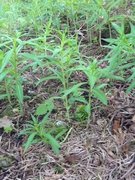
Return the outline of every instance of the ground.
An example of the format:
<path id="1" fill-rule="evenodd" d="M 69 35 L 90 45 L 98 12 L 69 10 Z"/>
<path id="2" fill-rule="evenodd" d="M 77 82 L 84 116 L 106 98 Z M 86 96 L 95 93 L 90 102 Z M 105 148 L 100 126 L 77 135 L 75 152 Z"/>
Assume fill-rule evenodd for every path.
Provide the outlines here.
<path id="1" fill-rule="evenodd" d="M 79 122 L 74 121 L 71 123 L 70 130 L 61 146 L 61 152 L 57 157 L 47 145 L 40 143 L 31 147 L 24 155 L 22 145 L 25 139 L 25 137 L 18 138 L 18 134 L 25 124 L 26 120 L 30 118 L 30 114 L 34 111 L 36 104 L 42 101 L 46 96 L 47 98 L 49 92 L 47 90 L 48 86 L 52 91 L 57 86 L 56 82 L 49 84 L 49 81 L 46 86 L 42 86 L 38 89 L 32 86 L 32 81 L 41 75 L 37 74 L 32 76 L 29 71 L 26 75 L 30 82 L 24 88 L 26 94 L 30 93 L 31 99 L 25 102 L 25 113 L 23 117 L 15 113 L 10 116 L 17 130 L 8 134 L 1 129 L 0 149 L 1 157 L 0 168 L 1 166 L 0 175 L 0 179 L 16 179 L 24 180 L 29 179 L 36 180 L 38 179 L 43 180 L 86 180 L 92 180 L 103 179 L 101 180 L 114 179 L 131 180 L 135 179 L 134 166 L 135 158 L 134 154 L 135 142 L 134 138 L 135 134 L 135 99 L 134 97 L 135 91 L 127 95 L 125 92 L 125 87 L 126 85 L 120 82 L 115 82 L 109 93 L 108 106 L 101 105 L 98 101 L 94 101 L 91 119 L 87 127 Z M 6 114 L 11 111 L 8 108 L 8 103 L 1 101 L 1 113 Z M 62 119 L 62 114 L 63 112 L 61 106 L 57 117 L 57 112 L 54 112 L 54 118 L 56 117 Z M 101 47 L 99 51 L 94 51 L 99 53 L 94 55 L 98 58 L 102 57 L 104 52 Z"/>

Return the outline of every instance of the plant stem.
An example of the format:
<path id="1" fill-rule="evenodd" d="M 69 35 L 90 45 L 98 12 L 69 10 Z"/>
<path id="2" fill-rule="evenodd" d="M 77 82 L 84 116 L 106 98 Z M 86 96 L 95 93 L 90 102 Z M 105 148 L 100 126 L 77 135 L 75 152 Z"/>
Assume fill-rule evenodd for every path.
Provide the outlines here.
<path id="1" fill-rule="evenodd" d="M 91 114 L 91 90 L 89 90 L 89 95 L 88 106 L 89 104 L 88 108 L 89 106 L 88 115 L 87 128 L 88 128 L 90 120 Z"/>
<path id="2" fill-rule="evenodd" d="M 64 99 L 64 103 L 66 110 L 66 116 L 69 122 L 70 122 L 70 115 L 69 108 L 68 99 L 67 95 Z M 68 84 L 67 80 L 65 76 L 64 70 L 62 67 L 62 70 L 63 82 L 62 81 L 63 85 L 64 91 L 66 91 L 68 86 Z"/>
<path id="3" fill-rule="evenodd" d="M 65 99 L 65 103 L 66 111 L 66 115 L 69 122 L 70 122 L 70 114 L 69 110 L 68 99 L 66 95 Z"/>
<path id="4" fill-rule="evenodd" d="M 90 106 L 89 110 L 88 119 L 90 122 L 91 110 L 91 91 L 89 94 L 89 108 Z"/>
<path id="5" fill-rule="evenodd" d="M 20 77 L 18 71 L 18 66 L 17 68 L 18 63 L 17 50 L 17 42 L 15 37 L 13 40 L 13 61 L 14 71 L 15 81 L 16 85 L 17 85 L 20 79 L 19 80 Z M 19 101 L 20 111 L 21 111 L 21 115 L 23 115 L 23 107 L 22 102 Z"/>

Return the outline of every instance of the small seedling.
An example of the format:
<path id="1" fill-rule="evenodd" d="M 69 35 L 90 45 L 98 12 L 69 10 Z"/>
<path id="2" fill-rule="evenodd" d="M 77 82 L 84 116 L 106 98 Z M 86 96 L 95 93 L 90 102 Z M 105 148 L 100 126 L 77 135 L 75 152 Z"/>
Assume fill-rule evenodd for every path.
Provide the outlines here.
<path id="1" fill-rule="evenodd" d="M 89 115 L 86 108 L 86 105 L 79 105 L 76 110 L 75 115 L 75 120 L 79 122 L 86 122 L 88 118 L 88 114 Z"/>
<path id="2" fill-rule="evenodd" d="M 26 127 L 20 134 L 20 135 L 24 135 L 28 136 L 26 143 L 24 145 L 24 151 L 27 151 L 31 145 L 36 144 L 34 143 L 39 143 L 41 142 L 49 144 L 54 152 L 54 153 L 58 154 L 60 151 L 60 145 L 58 141 L 59 141 L 62 136 L 66 133 L 67 129 L 65 126 L 57 126 L 53 123 L 50 122 L 49 116 L 51 112 L 53 107 L 52 106 L 53 103 L 49 100 L 45 103 L 43 104 L 38 106 L 36 113 L 39 116 L 45 114 L 42 120 L 39 121 L 38 119 L 39 118 L 32 115 L 32 119 L 28 124 L 27 122 Z M 43 107 L 44 105 L 44 109 Z M 47 110 L 46 108 L 47 106 Z"/>

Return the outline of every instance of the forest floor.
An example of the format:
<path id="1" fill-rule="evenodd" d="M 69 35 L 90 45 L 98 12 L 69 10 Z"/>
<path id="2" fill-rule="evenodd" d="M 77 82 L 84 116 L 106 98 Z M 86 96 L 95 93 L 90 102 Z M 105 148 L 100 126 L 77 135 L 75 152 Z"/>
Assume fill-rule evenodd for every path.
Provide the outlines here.
<path id="1" fill-rule="evenodd" d="M 107 106 L 101 105 L 97 99 L 92 102 L 92 109 L 91 120 L 88 125 L 73 120 L 70 124 L 70 128 L 61 146 L 60 154 L 56 156 L 52 150 L 48 145 L 41 143 L 36 144 L 30 147 L 30 149 L 24 154 L 23 148 L 23 144 L 26 140 L 26 136 L 18 136 L 25 126 L 26 122 L 31 119 L 31 114 L 34 114 L 37 104 L 50 97 L 50 93 L 57 97 L 57 92 L 59 87 L 59 83 L 55 81 L 48 81 L 37 87 L 34 82 L 42 77 L 40 71 L 35 73 L 29 70 L 23 75 L 27 81 L 24 85 L 24 96 L 30 97 L 24 101 L 24 114 L 22 117 L 16 108 L 16 103 L 11 107 L 8 101 L 0 100 L 0 116 L 11 120 L 15 128 L 11 133 L 6 133 L 0 126 L 0 180 L 135 180 L 135 90 L 128 94 L 125 93 L 128 85 L 120 81 L 114 81 L 108 88 L 109 93 Z M 99 60 L 104 58 L 108 50 L 100 45 L 98 42 L 94 43 L 90 47 L 87 35 L 84 33 L 81 41 L 82 45 L 80 51 L 83 57 L 87 56 L 92 56 Z M 61 121 L 67 123 L 65 116 L 65 110 L 62 103 L 58 101 L 55 105 L 58 108 L 53 112 L 52 117 L 54 121 Z M 73 78 L 83 81 L 84 77 L 80 74 L 75 74 Z M 44 71 L 44 75 L 46 75 L 46 68 Z"/>
<path id="2" fill-rule="evenodd" d="M 128 94 L 125 93 L 125 89 L 127 85 L 116 81 L 109 87 L 110 95 L 107 106 L 103 106 L 96 101 L 93 102 L 93 107 L 91 121 L 88 127 L 75 121 L 71 121 L 70 130 L 64 142 L 62 143 L 60 155 L 56 156 L 48 146 L 41 143 L 33 146 L 24 154 L 23 152 L 22 145 L 25 139 L 22 137 L 18 138 L 18 133 L 22 130 L 24 125 L 34 111 L 37 104 L 41 102 L 45 98 L 49 96 L 50 91 L 57 93 L 56 88 L 60 85 L 55 82 L 49 81 L 37 88 L 33 86 L 35 79 L 40 79 L 40 72 L 33 75 L 30 71 L 24 74 L 28 82 L 24 87 L 24 94 L 32 97 L 24 102 L 24 106 L 25 112 L 23 117 L 18 114 L 15 110 L 10 117 L 15 127 L 14 131 L 8 134 L 0 130 L 0 159 L 3 158 L 0 163 L 6 167 L 0 169 L 0 180 L 75 180 L 119 180 L 117 179 L 126 180 L 135 180 L 135 152 L 134 154 L 135 145 L 135 92 Z M 86 43 L 82 50 L 82 54 L 92 55 L 100 60 L 104 56 L 105 52 L 104 48 L 97 45 L 88 48 Z M 59 102 L 56 106 L 58 110 L 52 114 L 55 121 L 58 119 L 64 121 L 63 117 L 64 111 L 62 106 Z M 10 111 L 10 107 L 8 103 L 4 101 L 0 101 L 0 113 L 7 116 Z"/>

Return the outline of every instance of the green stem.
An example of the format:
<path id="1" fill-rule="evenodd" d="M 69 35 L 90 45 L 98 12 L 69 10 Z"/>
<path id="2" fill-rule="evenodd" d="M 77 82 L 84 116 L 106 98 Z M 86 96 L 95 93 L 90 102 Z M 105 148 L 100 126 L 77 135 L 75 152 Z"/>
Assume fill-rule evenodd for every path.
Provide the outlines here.
<path id="1" fill-rule="evenodd" d="M 68 99 L 66 95 L 65 101 L 66 113 L 67 118 L 70 123 L 70 114 L 69 110 Z"/>
<path id="2" fill-rule="evenodd" d="M 66 116 L 69 122 L 70 122 L 70 114 L 69 110 L 68 97 L 66 96 L 64 100 L 64 104 L 66 109 Z M 66 91 L 68 87 L 68 83 L 65 76 L 64 70 L 62 67 L 62 70 L 63 82 L 62 81 L 63 85 L 64 91 Z"/>
<path id="3" fill-rule="evenodd" d="M 9 94 L 11 94 L 9 90 L 7 80 L 5 78 L 5 83 L 6 95 L 7 93 L 9 103 L 12 104 L 11 99 L 11 95 Z"/>
<path id="4" fill-rule="evenodd" d="M 91 114 L 91 90 L 89 90 L 89 98 L 88 102 L 89 106 L 88 115 L 87 127 L 88 129 L 89 125 Z"/>
<path id="5" fill-rule="evenodd" d="M 89 101 L 88 101 L 90 109 L 89 107 L 88 119 L 88 123 L 90 121 L 91 113 L 91 91 L 89 91 Z"/>
<path id="6" fill-rule="evenodd" d="M 14 39 L 13 44 L 13 61 L 14 69 L 15 81 L 17 81 L 18 72 L 17 67 L 17 58 L 16 45 L 16 39 Z"/>
<path id="7" fill-rule="evenodd" d="M 19 76 L 20 78 L 18 71 L 18 66 L 17 68 L 18 63 L 17 50 L 16 51 L 17 47 L 17 43 L 15 38 L 13 41 L 13 58 L 14 72 L 15 82 L 17 86 L 17 84 L 19 80 Z M 19 104 L 21 113 L 22 116 L 23 114 L 23 105 L 20 101 Z"/>
<path id="8" fill-rule="evenodd" d="M 112 38 L 112 33 L 111 28 L 111 24 L 109 22 L 108 26 L 109 28 L 109 35 L 110 37 L 108 38 Z"/>

